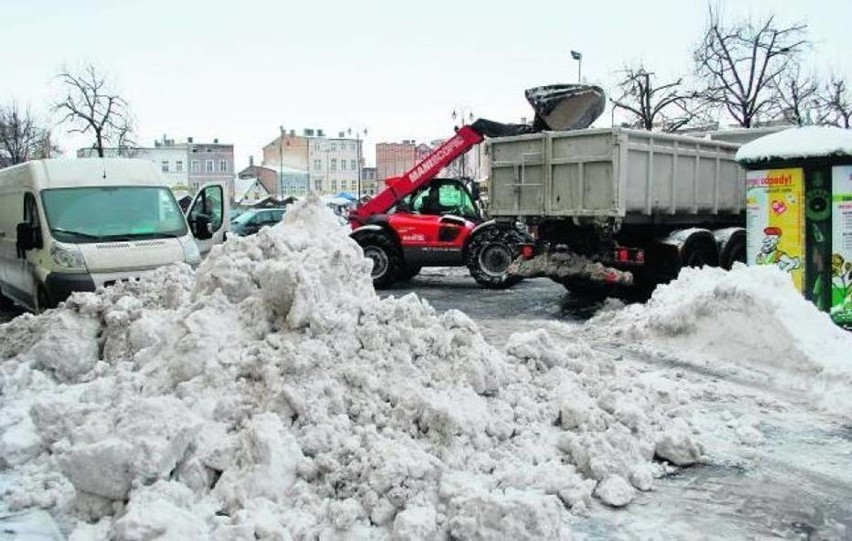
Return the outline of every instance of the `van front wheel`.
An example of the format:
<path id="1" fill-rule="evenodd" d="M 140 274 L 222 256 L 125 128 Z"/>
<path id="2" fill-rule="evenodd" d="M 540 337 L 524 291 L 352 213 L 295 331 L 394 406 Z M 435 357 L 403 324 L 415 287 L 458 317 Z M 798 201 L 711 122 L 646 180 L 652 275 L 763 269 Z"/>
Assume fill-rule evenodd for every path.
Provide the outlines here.
<path id="1" fill-rule="evenodd" d="M 56 307 L 51 300 L 47 290 L 42 284 L 37 284 L 36 301 L 36 308 L 35 312 L 38 314 L 42 313 L 48 309 Z"/>

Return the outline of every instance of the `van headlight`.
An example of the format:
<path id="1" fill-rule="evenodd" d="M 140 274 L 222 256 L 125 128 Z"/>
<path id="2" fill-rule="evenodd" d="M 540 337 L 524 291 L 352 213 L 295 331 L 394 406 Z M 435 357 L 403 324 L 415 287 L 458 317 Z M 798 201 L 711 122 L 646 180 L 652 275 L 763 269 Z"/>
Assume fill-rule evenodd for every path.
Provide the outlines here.
<path id="1" fill-rule="evenodd" d="M 201 256 L 198 248 L 193 238 L 189 237 L 181 241 L 184 254 L 185 262 L 193 268 L 197 266 L 201 263 Z"/>
<path id="2" fill-rule="evenodd" d="M 85 260 L 80 249 L 77 245 L 53 242 L 50 249 L 51 258 L 56 265 L 61 268 L 71 270 L 85 270 L 86 267 Z"/>

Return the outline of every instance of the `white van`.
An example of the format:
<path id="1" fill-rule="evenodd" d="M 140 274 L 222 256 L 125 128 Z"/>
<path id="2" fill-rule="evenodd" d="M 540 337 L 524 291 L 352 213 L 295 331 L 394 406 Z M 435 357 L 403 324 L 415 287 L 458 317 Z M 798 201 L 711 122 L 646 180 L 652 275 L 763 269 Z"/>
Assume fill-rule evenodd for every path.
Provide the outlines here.
<path id="1" fill-rule="evenodd" d="M 135 278 L 154 268 L 179 261 L 195 266 L 212 245 L 223 241 L 228 227 L 226 193 L 221 185 L 211 184 L 199 190 L 189 207 L 186 218 L 154 163 L 145 160 L 116 158 L 112 159 L 56 159 L 32 161 L 0 170 L 0 294 L 36 313 L 62 302 L 74 291 L 92 291 L 120 280 Z"/>

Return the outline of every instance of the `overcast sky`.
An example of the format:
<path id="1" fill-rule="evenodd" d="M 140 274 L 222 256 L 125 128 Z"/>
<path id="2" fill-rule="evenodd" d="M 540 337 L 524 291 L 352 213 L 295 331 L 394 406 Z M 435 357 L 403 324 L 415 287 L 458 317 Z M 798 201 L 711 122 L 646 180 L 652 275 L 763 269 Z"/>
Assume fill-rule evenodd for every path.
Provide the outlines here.
<path id="1" fill-rule="evenodd" d="M 0 103 L 16 100 L 43 114 L 62 91 L 54 76 L 65 65 L 74 70 L 90 62 L 109 75 L 115 87 L 129 102 L 137 122 L 138 140 L 146 145 L 165 134 L 172 138 L 234 143 L 238 170 L 247 164 L 250 153 L 260 158 L 262 145 L 276 137 L 280 124 L 288 129 L 321 128 L 331 135 L 351 127 L 366 127 L 369 133 L 364 152 L 372 164 L 374 142 L 444 138 L 452 134 L 454 108 L 471 109 L 475 116 L 510 122 L 532 116 L 522 90 L 541 84 L 576 81 L 578 64 L 570 56 L 571 49 L 582 52 L 582 79 L 609 88 L 625 63 L 640 61 L 660 75 L 676 77 L 691 70 L 691 53 L 706 23 L 707 1 L 695 0 L 591 1 L 545 0 L 437 0 L 413 2 L 399 0 L 187 1 L 0 0 L 3 44 L 7 47 L 0 73 Z M 717 3 L 727 18 L 776 14 L 781 23 L 806 22 L 815 48 L 809 60 L 820 75 L 835 71 L 852 82 L 852 0 L 731 0 Z M 62 127 L 57 129 L 60 144 L 67 152 L 91 142 L 66 136 Z"/>

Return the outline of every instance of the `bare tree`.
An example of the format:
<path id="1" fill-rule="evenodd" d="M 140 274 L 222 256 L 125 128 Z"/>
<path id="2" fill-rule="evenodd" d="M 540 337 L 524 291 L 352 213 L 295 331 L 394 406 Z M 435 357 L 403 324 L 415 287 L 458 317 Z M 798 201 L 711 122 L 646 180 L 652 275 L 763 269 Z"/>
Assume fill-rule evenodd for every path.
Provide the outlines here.
<path id="1" fill-rule="evenodd" d="M 13 102 L 10 106 L 0 106 L 0 168 L 25 162 L 29 160 L 47 158 L 54 154 L 58 153 L 58 148 L 51 143 L 50 130 L 40 124 L 28 108 L 21 110 L 17 103 Z"/>
<path id="2" fill-rule="evenodd" d="M 111 144 L 118 145 L 128 140 L 132 131 L 129 108 L 126 101 L 118 95 L 108 90 L 106 78 L 98 73 L 94 66 L 88 65 L 81 73 L 75 74 L 66 70 L 57 76 L 67 88 L 67 97 L 54 105 L 54 110 L 63 114 L 62 122 L 68 122 L 73 126 L 68 133 L 90 134 L 94 139 L 92 145 L 99 157 L 103 157 L 105 147 Z"/>
<path id="3" fill-rule="evenodd" d="M 643 65 L 635 67 L 625 67 L 623 71 L 624 77 L 617 85 L 620 94 L 618 98 L 611 100 L 614 108 L 626 110 L 632 116 L 632 126 L 647 130 L 658 129 L 668 132 L 676 131 L 685 127 L 702 116 L 702 106 L 696 99 L 697 95 L 694 91 L 687 89 L 682 78 L 672 82 L 656 85 L 655 74 L 646 70 Z"/>
<path id="4" fill-rule="evenodd" d="M 809 44 L 805 37 L 807 27 L 804 23 L 781 27 L 776 24 L 774 16 L 770 16 L 757 24 L 747 21 L 726 25 L 715 10 L 710 6 L 708 24 L 701 42 L 694 52 L 694 57 L 697 73 L 704 82 L 705 88 L 702 94 L 707 101 L 722 106 L 740 126 L 748 128 L 760 119 L 770 115 L 773 104 L 777 97 L 777 78 L 795 64 L 799 55 Z"/>
<path id="5" fill-rule="evenodd" d="M 849 129 L 852 128 L 852 96 L 849 95 L 845 80 L 838 76 L 832 76 L 822 93 L 819 99 L 819 105 L 820 123 L 827 124 Z"/>
<path id="6" fill-rule="evenodd" d="M 819 115 L 818 111 L 820 104 L 819 87 L 814 76 L 803 75 L 798 66 L 786 73 L 780 76 L 774 84 L 777 100 L 771 105 L 774 112 L 774 118 L 783 120 L 788 123 L 800 126 L 819 122 Z"/>

